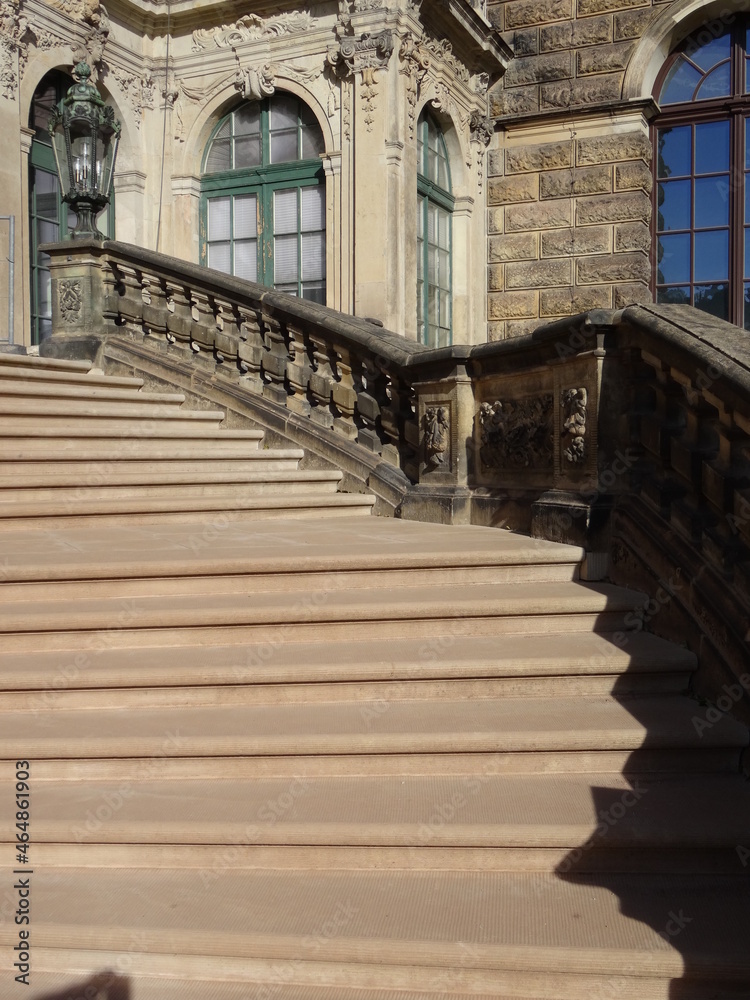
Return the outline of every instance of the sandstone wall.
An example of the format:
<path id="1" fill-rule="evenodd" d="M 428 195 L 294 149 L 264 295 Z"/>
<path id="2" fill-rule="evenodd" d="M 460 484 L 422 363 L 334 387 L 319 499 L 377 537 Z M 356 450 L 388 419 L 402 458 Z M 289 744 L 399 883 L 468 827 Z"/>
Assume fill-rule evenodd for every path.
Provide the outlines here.
<path id="1" fill-rule="evenodd" d="M 645 0 L 509 0 L 489 5 L 488 17 L 514 50 L 515 58 L 491 95 L 491 113 L 500 127 L 488 160 L 488 312 L 490 340 L 520 335 L 544 322 L 592 308 L 615 308 L 636 301 L 650 301 L 651 144 L 648 120 L 653 111 L 650 100 L 623 102 L 623 80 L 637 41 L 664 6 Z"/>

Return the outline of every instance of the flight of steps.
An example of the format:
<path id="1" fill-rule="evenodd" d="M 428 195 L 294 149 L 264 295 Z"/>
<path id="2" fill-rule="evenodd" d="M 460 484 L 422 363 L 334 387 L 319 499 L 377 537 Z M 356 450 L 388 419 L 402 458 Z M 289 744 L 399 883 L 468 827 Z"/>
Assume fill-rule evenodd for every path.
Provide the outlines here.
<path id="1" fill-rule="evenodd" d="M 750 795 L 738 767 L 748 730 L 727 718 L 698 732 L 707 709 L 684 695 L 696 662 L 689 652 L 622 624 L 644 596 L 619 588 L 578 583 L 579 550 L 487 528 L 438 526 L 366 516 L 374 498 L 337 494 L 338 476 L 297 472 L 300 452 L 263 450 L 259 434 L 218 429 L 221 413 L 186 413 L 179 398 L 146 395 L 137 381 L 87 373 L 82 365 L 0 356 L 0 808 L 0 972 L 3 996 L 53 1000 L 630 1000 L 735 1000 L 750 995 L 750 890 L 737 846 L 750 847 Z M 14 869 L 26 867 L 31 877 L 31 988 L 14 981 Z M 30 864 L 15 862 L 15 761 L 31 761 Z"/>

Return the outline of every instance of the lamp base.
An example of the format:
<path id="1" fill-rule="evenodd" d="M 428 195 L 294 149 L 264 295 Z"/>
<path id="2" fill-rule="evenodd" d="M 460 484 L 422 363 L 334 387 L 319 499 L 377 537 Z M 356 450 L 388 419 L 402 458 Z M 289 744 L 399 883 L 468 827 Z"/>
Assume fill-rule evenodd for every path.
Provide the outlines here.
<path id="1" fill-rule="evenodd" d="M 94 239 L 102 242 L 106 237 L 98 229 L 96 223 L 96 217 L 108 203 L 108 199 L 104 196 L 76 195 L 69 195 L 66 200 L 76 214 L 76 224 L 70 235 L 70 239 Z"/>

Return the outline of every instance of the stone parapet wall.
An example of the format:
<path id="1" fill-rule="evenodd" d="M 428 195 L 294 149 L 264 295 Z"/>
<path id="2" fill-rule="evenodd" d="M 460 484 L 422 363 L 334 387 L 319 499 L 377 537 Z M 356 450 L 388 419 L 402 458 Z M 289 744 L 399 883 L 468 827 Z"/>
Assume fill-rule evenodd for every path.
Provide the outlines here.
<path id="1" fill-rule="evenodd" d="M 654 5 L 647 0 L 510 0 L 490 5 L 489 18 L 514 50 L 515 59 L 490 95 L 490 110 L 498 128 L 488 160 L 488 315 L 490 340 L 524 335 L 541 323 L 596 308 L 620 308 L 631 303 L 651 301 L 651 234 L 652 151 L 648 120 L 654 109 L 647 93 L 637 102 L 622 100 L 625 75 L 643 32 L 666 5 Z"/>

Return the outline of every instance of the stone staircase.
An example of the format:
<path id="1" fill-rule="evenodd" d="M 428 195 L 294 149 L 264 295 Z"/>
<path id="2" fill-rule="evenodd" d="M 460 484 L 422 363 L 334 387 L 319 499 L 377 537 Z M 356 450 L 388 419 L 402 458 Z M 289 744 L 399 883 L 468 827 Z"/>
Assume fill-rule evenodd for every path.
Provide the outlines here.
<path id="1" fill-rule="evenodd" d="M 298 471 L 301 451 L 263 449 L 259 432 L 220 429 L 221 412 L 185 410 L 181 396 L 145 393 L 138 380 L 105 376 L 76 363 L 0 355 L 0 749 L 0 836 L 3 846 L 0 922 L 2 996 L 54 1000 L 577 1000 L 736 1000 L 750 996 L 750 892 L 741 847 L 750 848 L 750 796 L 739 766 L 748 731 L 728 717 L 704 727 L 707 709 L 685 695 L 696 660 L 685 650 L 623 625 L 643 594 L 577 580 L 581 551 L 488 528 L 439 526 L 369 516 L 374 497 L 338 493 L 339 474 Z M 30 872 L 30 987 L 16 980 L 15 869 Z M 15 765 L 29 760 L 31 794 L 28 863 L 15 859 Z"/>

